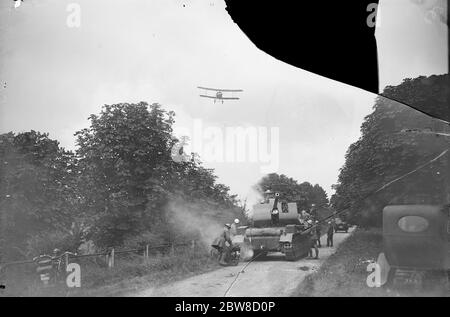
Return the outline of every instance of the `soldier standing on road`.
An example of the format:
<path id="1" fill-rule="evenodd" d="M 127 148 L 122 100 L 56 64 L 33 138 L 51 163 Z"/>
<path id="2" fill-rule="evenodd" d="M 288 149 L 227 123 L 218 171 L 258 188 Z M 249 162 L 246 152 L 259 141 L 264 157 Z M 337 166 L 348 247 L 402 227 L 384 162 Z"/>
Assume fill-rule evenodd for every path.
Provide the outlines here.
<path id="1" fill-rule="evenodd" d="M 317 242 L 318 248 L 319 248 L 323 247 L 321 245 L 321 229 L 320 225 L 318 221 L 316 221 L 316 228 Z"/>
<path id="2" fill-rule="evenodd" d="M 327 238 L 327 247 L 333 247 L 333 243 L 334 227 L 333 223 L 331 221 L 329 222 L 328 223 L 329 227 L 328 225 Z"/>
<path id="3" fill-rule="evenodd" d="M 316 250 L 315 251 L 315 259 L 318 259 L 319 254 L 319 250 L 317 246 L 317 230 L 314 228 L 313 227 L 310 231 L 310 244 L 309 257 L 312 258 L 312 249 Z M 309 226 L 313 226 L 313 224 L 312 220 L 309 220 L 308 223 Z"/>

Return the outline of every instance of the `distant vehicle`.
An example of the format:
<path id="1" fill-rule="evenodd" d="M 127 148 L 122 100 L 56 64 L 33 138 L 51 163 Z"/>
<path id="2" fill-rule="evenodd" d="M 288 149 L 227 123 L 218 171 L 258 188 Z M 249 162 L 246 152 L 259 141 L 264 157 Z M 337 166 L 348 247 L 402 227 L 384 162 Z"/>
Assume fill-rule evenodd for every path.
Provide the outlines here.
<path id="1" fill-rule="evenodd" d="M 335 232 L 342 231 L 340 232 L 345 232 L 347 233 L 350 226 L 347 222 L 340 219 L 337 219 L 335 225 Z"/>
<path id="2" fill-rule="evenodd" d="M 222 102 L 223 105 L 225 99 L 226 100 L 239 100 L 240 98 L 235 96 L 235 93 L 242 92 L 244 91 L 240 89 L 221 89 L 202 87 L 199 86 L 198 89 L 204 90 L 204 94 L 200 94 L 200 97 L 213 99 L 215 104 L 217 100 Z M 232 95 L 230 96 L 224 96 L 224 93 L 229 93 Z M 213 92 L 213 94 L 209 96 L 208 92 Z"/>
<path id="3" fill-rule="evenodd" d="M 388 283 L 407 282 L 411 281 L 422 284 L 424 276 L 436 276 L 436 274 L 444 278 L 448 278 L 450 271 L 450 206 L 428 205 L 393 205 L 383 208 L 383 235 L 384 253 L 388 264 L 390 268 L 388 278 Z"/>

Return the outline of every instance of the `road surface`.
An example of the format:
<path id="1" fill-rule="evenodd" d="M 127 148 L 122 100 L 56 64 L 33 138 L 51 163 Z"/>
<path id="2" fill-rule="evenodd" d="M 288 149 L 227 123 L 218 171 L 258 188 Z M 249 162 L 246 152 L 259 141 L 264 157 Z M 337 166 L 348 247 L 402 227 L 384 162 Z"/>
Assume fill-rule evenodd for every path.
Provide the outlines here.
<path id="1" fill-rule="evenodd" d="M 262 259 L 251 262 L 248 266 L 243 269 L 248 262 L 241 262 L 239 266 L 231 267 L 226 267 L 207 273 L 199 275 L 183 280 L 157 288 L 149 288 L 133 296 L 146 297 L 158 296 L 165 297 L 278 297 L 285 297 L 290 295 L 304 279 L 308 275 L 316 271 L 327 258 L 335 252 L 337 246 L 351 234 L 351 229 L 349 233 L 336 233 L 334 236 L 334 248 L 323 247 L 326 245 L 326 235 L 321 238 L 322 246 L 319 250 L 319 260 L 309 259 L 302 259 L 292 262 L 286 261 L 281 253 L 273 253 Z"/>

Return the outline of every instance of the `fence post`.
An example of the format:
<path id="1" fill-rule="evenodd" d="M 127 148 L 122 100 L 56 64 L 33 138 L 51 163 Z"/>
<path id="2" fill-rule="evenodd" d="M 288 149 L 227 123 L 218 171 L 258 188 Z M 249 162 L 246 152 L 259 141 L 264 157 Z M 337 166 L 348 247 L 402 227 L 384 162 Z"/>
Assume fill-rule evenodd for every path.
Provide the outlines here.
<path id="1" fill-rule="evenodd" d="M 66 266 L 66 269 L 69 264 L 69 254 L 66 253 L 65 256 L 65 268 Z"/>
<path id="2" fill-rule="evenodd" d="M 113 247 L 110 251 L 109 259 L 108 263 L 108 267 L 111 268 L 115 267 L 114 266 L 114 249 Z"/>
<path id="3" fill-rule="evenodd" d="M 196 243 L 196 241 L 194 240 L 192 240 L 192 246 L 191 244 L 192 249 L 195 249 Z"/>
<path id="4" fill-rule="evenodd" d="M 175 251 L 174 247 L 174 243 L 171 243 L 171 255 L 174 255 Z"/>
<path id="5" fill-rule="evenodd" d="M 148 259 L 149 255 L 149 245 L 146 245 L 144 257 L 147 259 Z"/>
<path id="6" fill-rule="evenodd" d="M 111 267 L 114 267 L 115 263 L 115 252 L 114 247 L 111 251 L 111 260 L 112 264 Z"/>

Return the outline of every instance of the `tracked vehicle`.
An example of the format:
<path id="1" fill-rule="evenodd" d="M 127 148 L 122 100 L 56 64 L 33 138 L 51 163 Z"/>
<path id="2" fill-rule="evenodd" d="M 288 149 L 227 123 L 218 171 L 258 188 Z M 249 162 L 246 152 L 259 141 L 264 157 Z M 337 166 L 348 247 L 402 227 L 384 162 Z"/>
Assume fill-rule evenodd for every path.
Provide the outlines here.
<path id="1" fill-rule="evenodd" d="M 274 198 L 266 200 L 264 203 L 256 204 L 252 210 L 250 220 L 250 226 L 238 228 L 237 234 L 233 239 L 234 243 L 240 244 L 252 249 L 254 253 L 254 257 L 262 254 L 264 255 L 270 252 L 280 252 L 285 254 L 287 260 L 294 260 L 307 255 L 310 249 L 310 237 L 309 230 L 305 231 L 306 227 L 300 224 L 297 203 L 293 203 L 280 199 L 280 195 L 277 193 Z"/>

